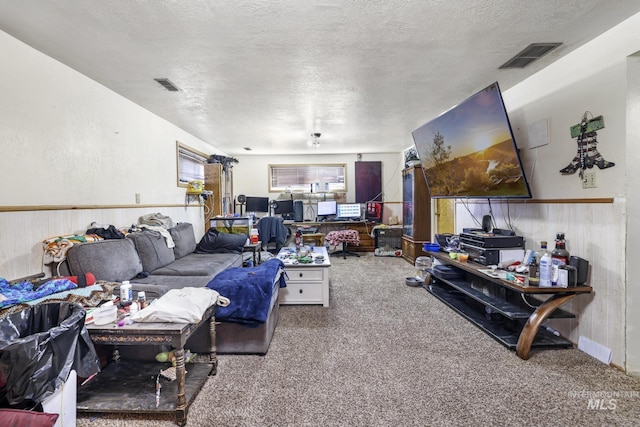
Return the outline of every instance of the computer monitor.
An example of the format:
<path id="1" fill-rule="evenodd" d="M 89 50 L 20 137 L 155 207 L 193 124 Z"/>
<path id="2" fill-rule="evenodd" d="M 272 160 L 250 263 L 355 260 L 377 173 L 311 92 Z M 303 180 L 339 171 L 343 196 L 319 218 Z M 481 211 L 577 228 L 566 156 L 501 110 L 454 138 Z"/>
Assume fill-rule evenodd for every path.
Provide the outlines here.
<path id="1" fill-rule="evenodd" d="M 337 217 L 341 218 L 360 219 L 361 217 L 361 208 L 359 203 L 346 203 L 342 204 L 337 204 Z"/>
<path id="2" fill-rule="evenodd" d="M 246 196 L 246 212 L 269 212 L 269 197 L 256 197 Z"/>
<path id="3" fill-rule="evenodd" d="M 317 216 L 329 216 L 337 214 L 337 203 L 334 199 L 330 201 L 319 201 L 317 204 Z"/>
<path id="4" fill-rule="evenodd" d="M 276 206 L 274 210 L 274 214 L 278 214 L 282 215 L 286 214 L 290 214 L 294 213 L 294 207 L 293 200 L 279 200 L 281 201 L 276 201 Z"/>
<path id="5" fill-rule="evenodd" d="M 365 219 L 366 219 L 372 222 L 382 222 L 383 202 L 374 201 L 370 201 L 366 203 L 365 215 Z"/>

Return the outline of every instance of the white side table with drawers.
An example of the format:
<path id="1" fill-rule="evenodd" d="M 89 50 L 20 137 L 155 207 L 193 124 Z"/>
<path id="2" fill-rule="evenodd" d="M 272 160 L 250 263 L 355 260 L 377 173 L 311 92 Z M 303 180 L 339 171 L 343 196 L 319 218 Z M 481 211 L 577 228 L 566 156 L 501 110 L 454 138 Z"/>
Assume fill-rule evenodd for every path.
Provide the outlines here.
<path id="1" fill-rule="evenodd" d="M 278 258 L 282 260 L 285 265 L 285 270 L 288 277 L 286 288 L 280 288 L 280 304 L 320 304 L 325 307 L 329 307 L 329 267 L 331 266 L 329 256 L 325 247 L 321 246 L 315 248 L 312 254 L 313 262 L 304 264 L 298 262 L 289 248 L 282 248 L 278 254 Z"/>

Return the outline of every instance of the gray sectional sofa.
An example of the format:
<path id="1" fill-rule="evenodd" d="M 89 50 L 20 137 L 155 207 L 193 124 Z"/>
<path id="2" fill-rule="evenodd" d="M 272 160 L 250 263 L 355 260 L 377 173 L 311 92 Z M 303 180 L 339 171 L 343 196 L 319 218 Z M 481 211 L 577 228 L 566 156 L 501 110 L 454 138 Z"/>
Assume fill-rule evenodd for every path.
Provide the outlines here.
<path id="1" fill-rule="evenodd" d="M 95 274 L 96 279 L 114 282 L 131 281 L 134 292 L 142 290 L 146 292 L 149 298 L 158 297 L 170 289 L 188 287 L 204 287 L 217 274 L 225 268 L 242 266 L 242 254 L 237 252 L 220 253 L 195 253 L 197 245 L 192 225 L 188 223 L 180 223 L 168 230 L 176 247 L 170 248 L 162 235 L 153 231 L 146 231 L 131 233 L 124 239 L 112 239 L 75 245 L 68 250 L 66 264 L 71 275 L 81 275 L 89 272 Z M 239 323 L 221 322 L 216 327 L 216 343 L 218 354 L 266 354 L 277 323 L 279 310 L 279 284 L 275 280 L 269 315 L 267 321 L 258 327 L 248 327 Z M 186 347 L 195 352 L 204 352 L 208 347 L 208 332 L 205 327 L 200 329 L 191 338 Z M 221 247 L 221 252 L 229 250 Z"/>

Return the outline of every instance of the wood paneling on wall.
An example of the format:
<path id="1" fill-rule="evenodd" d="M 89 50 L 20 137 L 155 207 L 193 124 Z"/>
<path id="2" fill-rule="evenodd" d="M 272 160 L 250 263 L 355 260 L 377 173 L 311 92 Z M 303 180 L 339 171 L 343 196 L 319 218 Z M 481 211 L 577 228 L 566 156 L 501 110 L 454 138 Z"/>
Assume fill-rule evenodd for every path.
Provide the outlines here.
<path id="1" fill-rule="evenodd" d="M 588 260 L 590 264 L 588 283 L 595 289 L 592 294 L 579 296 L 567 304 L 566 309 L 578 316 L 574 320 L 551 320 L 548 324 L 575 343 L 583 335 L 613 350 L 612 364 L 625 367 L 625 284 L 625 245 L 626 223 L 625 219 L 626 203 L 617 199 L 609 203 L 538 203 L 532 204 L 491 202 L 497 228 L 508 229 L 507 220 L 511 223 L 516 234 L 524 236 L 527 249 L 539 249 L 540 241 L 547 240 L 549 249 L 553 249 L 556 232 L 565 232 L 569 253 Z M 456 233 L 466 227 L 478 228 L 462 202 L 456 204 Z M 479 219 L 490 211 L 487 203 L 467 203 L 470 212 Z"/>

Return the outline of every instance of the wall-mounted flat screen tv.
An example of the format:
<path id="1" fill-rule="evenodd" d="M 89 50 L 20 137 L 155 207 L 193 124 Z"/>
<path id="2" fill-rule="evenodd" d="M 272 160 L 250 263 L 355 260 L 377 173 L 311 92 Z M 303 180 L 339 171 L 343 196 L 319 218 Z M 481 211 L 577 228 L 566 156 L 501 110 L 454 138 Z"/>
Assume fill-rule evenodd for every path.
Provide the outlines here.
<path id="1" fill-rule="evenodd" d="M 413 138 L 424 173 L 431 197 L 438 198 L 530 198 L 531 194 L 498 84 L 495 82 L 412 132 Z"/>

